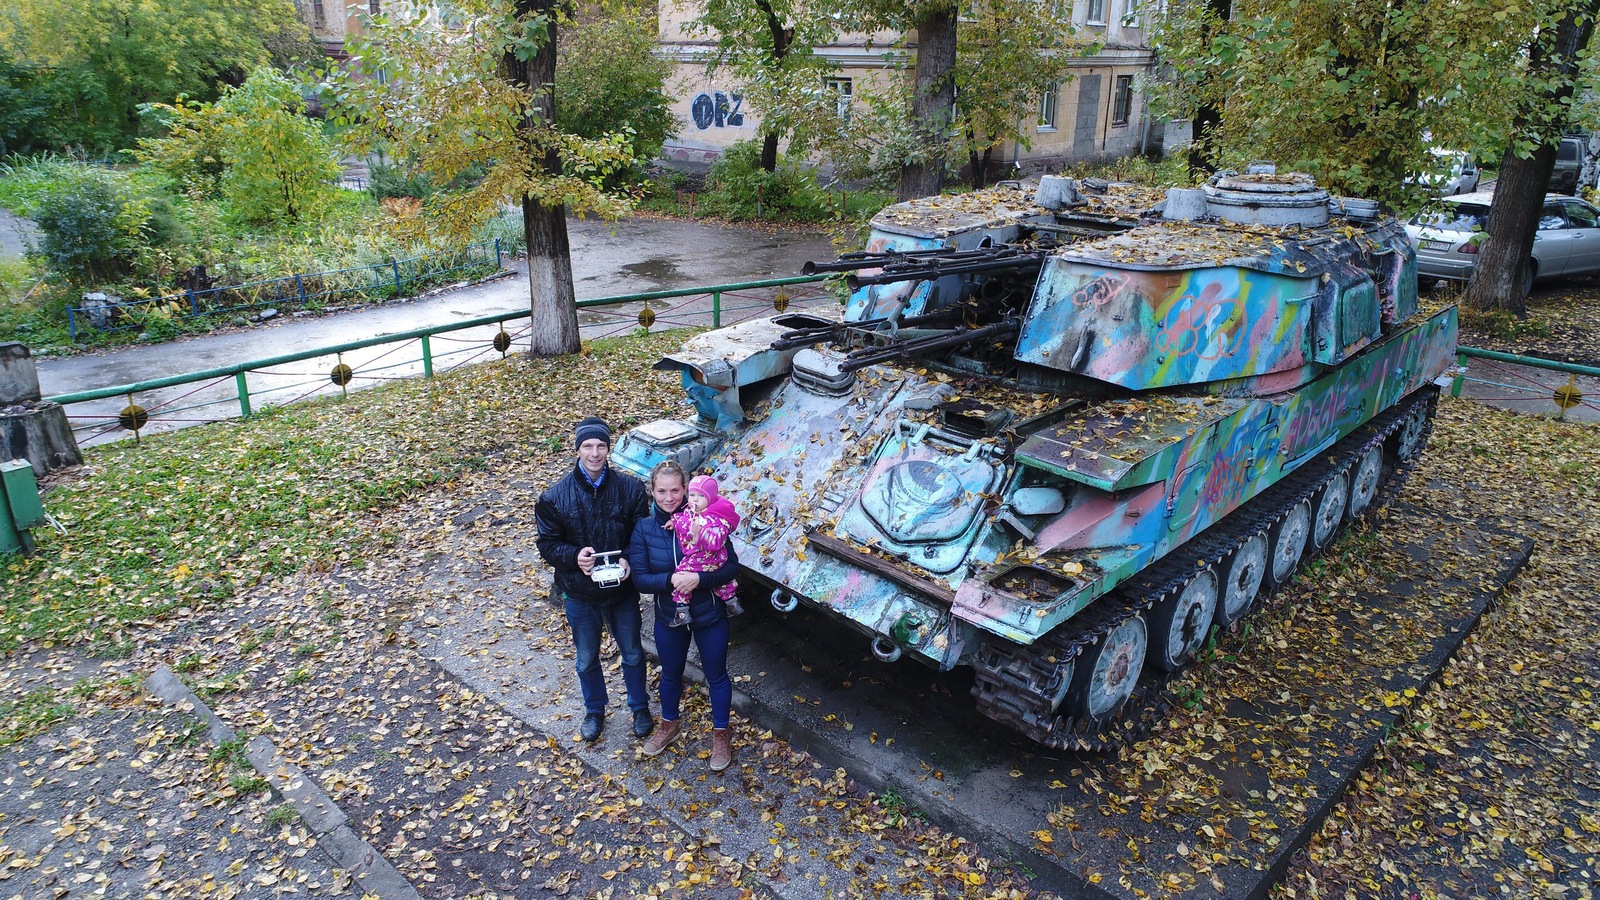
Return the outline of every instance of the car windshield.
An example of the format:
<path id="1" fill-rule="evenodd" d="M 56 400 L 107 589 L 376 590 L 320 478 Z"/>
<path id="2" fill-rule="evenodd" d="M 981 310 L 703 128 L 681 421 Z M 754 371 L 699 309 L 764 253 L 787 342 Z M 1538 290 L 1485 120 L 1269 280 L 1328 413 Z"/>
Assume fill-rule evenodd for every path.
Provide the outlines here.
<path id="1" fill-rule="evenodd" d="M 1485 226 L 1489 212 L 1489 206 L 1474 204 L 1450 204 L 1443 208 L 1425 212 L 1416 216 L 1411 220 L 1413 224 L 1441 230 L 1464 231 L 1480 230 Z"/>

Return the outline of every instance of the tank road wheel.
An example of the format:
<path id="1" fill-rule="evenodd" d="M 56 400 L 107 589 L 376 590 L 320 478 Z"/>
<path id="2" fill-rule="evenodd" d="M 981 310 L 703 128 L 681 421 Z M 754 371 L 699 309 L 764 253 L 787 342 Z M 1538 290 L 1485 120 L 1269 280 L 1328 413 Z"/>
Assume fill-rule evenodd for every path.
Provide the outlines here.
<path id="1" fill-rule="evenodd" d="M 1416 459 L 1422 451 L 1425 432 L 1425 420 L 1427 409 L 1425 404 L 1418 404 L 1405 417 L 1396 430 L 1394 438 L 1395 455 L 1400 463 L 1408 463 Z"/>
<path id="2" fill-rule="evenodd" d="M 1270 584 L 1275 588 L 1287 581 L 1297 566 L 1303 554 L 1311 527 L 1311 509 L 1308 501 L 1300 501 L 1271 529 L 1271 556 L 1268 572 Z"/>
<path id="3" fill-rule="evenodd" d="M 1223 564 L 1222 577 L 1215 620 L 1222 628 L 1230 628 L 1244 617 L 1255 604 L 1267 567 L 1269 542 L 1267 532 L 1261 531 L 1244 541 Z"/>
<path id="4" fill-rule="evenodd" d="M 1161 600 L 1150 610 L 1151 664 L 1162 671 L 1176 672 L 1187 664 L 1206 639 L 1217 605 L 1218 583 L 1216 574 L 1208 569 L 1199 571 L 1176 591 Z"/>
<path id="5" fill-rule="evenodd" d="M 1310 534 L 1310 546 L 1312 550 L 1319 551 L 1325 548 L 1337 534 L 1344 519 L 1349 492 L 1349 470 L 1343 470 L 1336 473 L 1324 484 L 1314 502 L 1312 527 Z"/>
<path id="6" fill-rule="evenodd" d="M 1376 495 L 1383 476 L 1382 447 L 1374 446 L 1367 451 L 1354 466 L 1350 483 L 1350 494 L 1347 506 L 1349 519 L 1355 520 L 1364 514 L 1371 505 Z"/>
<path id="7" fill-rule="evenodd" d="M 1069 715 L 1091 722 L 1097 726 L 1106 722 L 1119 711 L 1131 695 L 1140 676 L 1148 644 L 1145 623 L 1141 617 L 1134 616 L 1114 628 L 1091 647 L 1086 648 L 1075 664 L 1074 678 L 1064 703 L 1064 709 Z"/>

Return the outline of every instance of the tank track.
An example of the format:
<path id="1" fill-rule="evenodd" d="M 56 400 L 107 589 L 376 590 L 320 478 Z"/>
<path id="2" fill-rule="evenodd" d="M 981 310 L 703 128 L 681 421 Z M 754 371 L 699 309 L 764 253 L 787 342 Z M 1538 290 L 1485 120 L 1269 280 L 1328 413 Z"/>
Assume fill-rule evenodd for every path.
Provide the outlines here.
<path id="1" fill-rule="evenodd" d="M 1120 712 L 1109 721 L 1097 722 L 1055 713 L 1064 689 L 1060 680 L 1063 663 L 1072 660 L 1130 618 L 1144 612 L 1183 586 L 1197 571 L 1218 566 L 1248 538 L 1282 520 L 1299 502 L 1312 498 L 1328 479 L 1392 437 L 1409 415 L 1423 411 L 1417 454 L 1408 460 L 1395 458 L 1362 518 L 1368 518 L 1397 494 L 1425 448 L 1435 416 L 1438 389 L 1429 385 L 1378 416 L 1216 524 L 1172 552 L 1032 645 L 1021 645 L 994 638 L 987 638 L 974 663 L 976 682 L 972 690 L 980 712 L 1051 748 L 1102 753 L 1122 748 L 1148 733 L 1170 708 L 1172 699 L 1166 687 L 1177 674 L 1153 674 L 1147 669 Z M 1255 602 L 1258 606 L 1277 589 L 1263 582 Z M 1315 554 L 1309 543 L 1299 565 Z"/>

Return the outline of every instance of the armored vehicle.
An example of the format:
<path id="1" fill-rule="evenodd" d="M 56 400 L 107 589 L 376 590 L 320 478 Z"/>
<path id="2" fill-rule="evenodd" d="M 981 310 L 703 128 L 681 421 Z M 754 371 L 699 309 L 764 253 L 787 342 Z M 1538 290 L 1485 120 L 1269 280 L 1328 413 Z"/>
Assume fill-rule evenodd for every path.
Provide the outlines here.
<path id="1" fill-rule="evenodd" d="M 1400 225 L 1366 201 L 1332 198 L 1305 176 L 1264 172 L 1222 175 L 1200 188 L 1168 191 L 1046 177 L 1035 194 L 1014 186 L 893 205 L 874 218 L 868 248 L 806 270 L 843 272 L 851 290 L 840 316 L 779 315 L 697 335 L 656 367 L 679 371 L 695 416 L 640 425 L 619 441 L 612 460 L 642 475 L 664 458 L 713 473 L 746 516 L 734 539 L 747 579 L 763 585 L 780 611 L 806 604 L 858 630 L 881 661 L 909 658 L 941 670 L 972 666 L 976 704 L 986 714 L 1051 747 L 1098 750 L 1123 742 L 1153 715 L 1163 680 L 1189 663 L 1213 626 L 1231 627 L 1352 520 L 1367 513 L 1421 452 L 1431 424 L 1439 376 L 1454 362 L 1456 311 L 1419 311 L 1414 254 Z"/>

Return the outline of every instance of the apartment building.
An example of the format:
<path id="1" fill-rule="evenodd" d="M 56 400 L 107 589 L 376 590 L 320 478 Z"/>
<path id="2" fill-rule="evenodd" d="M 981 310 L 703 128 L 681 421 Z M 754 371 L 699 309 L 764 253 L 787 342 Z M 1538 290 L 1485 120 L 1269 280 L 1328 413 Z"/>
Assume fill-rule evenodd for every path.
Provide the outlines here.
<path id="1" fill-rule="evenodd" d="M 346 39 L 361 34 L 367 17 L 382 13 L 382 0 L 358 0 L 348 3 L 344 0 L 296 0 L 303 19 L 310 27 L 314 38 L 328 57 L 341 62 L 348 58 Z"/>
<path id="2" fill-rule="evenodd" d="M 1168 141 L 1168 126 L 1151 118 L 1140 83 L 1152 70 L 1155 59 L 1146 39 L 1143 0 L 1075 0 L 1073 17 L 1082 35 L 1100 44 L 1099 53 L 1074 60 L 1071 77 L 1041 96 L 1035 118 L 1024 126 L 1032 132 L 1029 148 L 1010 142 L 992 155 L 992 174 L 1055 168 L 1068 163 L 1106 160 L 1160 148 Z M 748 107 L 735 84 L 718 82 L 718 75 L 705 72 L 712 45 L 687 33 L 685 26 L 699 14 L 696 5 L 659 0 L 660 51 L 678 62 L 681 90 L 673 109 L 683 123 L 679 136 L 665 147 L 662 155 L 672 162 L 709 163 L 728 145 L 758 137 L 759 110 Z M 890 61 L 915 55 L 915 38 L 898 48 L 897 34 L 849 35 L 817 51 L 839 68 L 825 86 L 836 93 L 844 109 L 869 85 L 894 75 Z"/>

